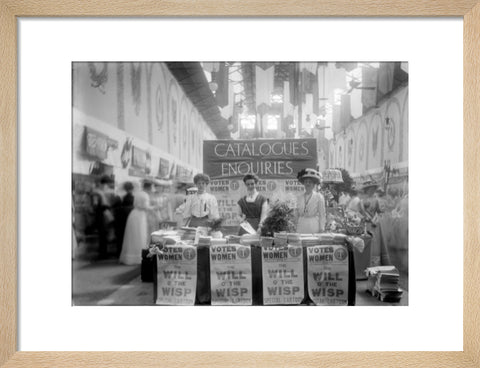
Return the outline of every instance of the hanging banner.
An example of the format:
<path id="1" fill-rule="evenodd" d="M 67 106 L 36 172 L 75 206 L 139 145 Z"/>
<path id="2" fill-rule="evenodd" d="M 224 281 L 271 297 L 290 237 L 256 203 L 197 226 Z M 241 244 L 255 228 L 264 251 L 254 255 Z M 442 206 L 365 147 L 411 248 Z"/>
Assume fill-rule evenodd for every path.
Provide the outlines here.
<path id="1" fill-rule="evenodd" d="M 295 246 L 290 245 L 279 247 L 262 247 L 263 301 L 263 305 L 300 304 L 304 298 L 303 256 L 303 251 L 302 246 Z"/>
<path id="2" fill-rule="evenodd" d="M 210 269 L 211 291 L 211 305 L 252 305 L 252 280 L 251 257 L 251 247 L 237 244 L 229 244 L 227 245 L 210 246 Z"/>
<path id="3" fill-rule="evenodd" d="M 157 255 L 157 297 L 156 304 L 169 305 L 194 305 L 196 293 L 197 273 L 197 252 L 195 247 L 189 245 L 178 244 L 174 245 L 167 245 L 162 249 L 162 253 Z"/>
<path id="4" fill-rule="evenodd" d="M 316 305 L 327 305 L 331 306 L 344 305 L 348 305 L 348 251 L 343 245 L 320 245 L 316 246 L 307 247 L 308 283 L 308 288 L 309 296 Z"/>

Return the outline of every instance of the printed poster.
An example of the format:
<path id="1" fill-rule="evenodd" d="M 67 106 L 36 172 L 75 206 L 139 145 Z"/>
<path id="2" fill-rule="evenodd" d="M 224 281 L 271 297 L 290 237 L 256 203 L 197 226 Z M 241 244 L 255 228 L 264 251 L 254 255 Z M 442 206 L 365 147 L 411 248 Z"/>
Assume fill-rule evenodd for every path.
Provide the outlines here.
<path id="1" fill-rule="evenodd" d="M 196 293 L 197 273 L 197 251 L 195 247 L 189 245 L 179 244 L 167 245 L 162 249 L 162 253 L 157 255 L 157 297 L 156 304 L 169 305 L 194 305 Z"/>
<path id="2" fill-rule="evenodd" d="M 211 305 L 252 305 L 252 280 L 251 257 L 251 247 L 237 244 L 228 244 L 224 245 L 210 246 Z"/>
<path id="3" fill-rule="evenodd" d="M 304 298 L 303 256 L 303 251 L 302 246 L 295 246 L 290 245 L 279 247 L 262 247 L 263 296 L 263 305 L 300 304 Z"/>
<path id="4" fill-rule="evenodd" d="M 343 245 L 319 245 L 315 246 L 307 247 L 308 287 L 309 296 L 316 305 L 326 305 L 331 306 L 348 305 L 348 278 L 349 274 L 348 267 L 348 251 Z"/>

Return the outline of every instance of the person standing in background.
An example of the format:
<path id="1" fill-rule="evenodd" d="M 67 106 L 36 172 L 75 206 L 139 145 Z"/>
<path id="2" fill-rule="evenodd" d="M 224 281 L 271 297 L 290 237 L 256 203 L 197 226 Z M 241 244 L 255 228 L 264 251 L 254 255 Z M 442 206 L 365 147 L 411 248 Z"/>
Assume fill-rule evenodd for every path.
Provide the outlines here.
<path id="1" fill-rule="evenodd" d="M 164 180 L 155 180 L 154 185 L 155 185 L 154 200 L 154 206 L 157 217 L 159 223 L 165 222 L 172 221 L 173 217 L 173 213 L 171 203 L 168 194 L 170 190 L 171 186 L 171 182 Z"/>
<path id="2" fill-rule="evenodd" d="M 116 223 L 117 231 L 117 257 L 119 257 L 121 253 L 125 231 L 127 219 L 130 213 L 133 209 L 134 203 L 134 193 L 133 195 L 134 187 L 131 182 L 126 182 L 123 184 L 123 188 L 126 193 L 122 199 L 122 201 L 118 215 L 115 219 Z"/>
<path id="3" fill-rule="evenodd" d="M 92 205 L 94 213 L 94 222 L 98 235 L 98 259 L 104 259 L 108 257 L 108 251 L 109 233 L 112 227 L 114 220 L 111 205 L 111 197 L 109 194 L 111 191 L 110 186 L 113 185 L 113 179 L 109 176 L 105 175 L 100 178 L 100 182 L 97 188 L 94 189 L 92 193 Z"/>
<path id="4" fill-rule="evenodd" d="M 243 197 L 237 202 L 238 206 L 238 213 L 242 221 L 247 221 L 259 235 L 263 222 L 268 214 L 268 203 L 267 198 L 260 194 L 255 190 L 260 178 L 254 174 L 248 174 L 244 176 L 243 181 L 247 189 L 247 195 Z M 248 232 L 240 225 L 239 236 Z"/>
<path id="5" fill-rule="evenodd" d="M 323 232 L 325 230 L 326 218 L 325 199 L 321 193 L 314 191 L 316 185 L 320 184 L 321 180 L 320 174 L 315 169 L 303 169 L 298 173 L 297 177 L 299 181 L 305 188 L 305 193 L 301 195 L 297 198 L 296 218 L 297 220 L 297 233 L 303 233 L 310 234 Z"/>
<path id="6" fill-rule="evenodd" d="M 218 204 L 216 198 L 212 195 L 206 192 L 207 187 L 210 181 L 210 177 L 202 172 L 194 176 L 194 183 L 199 190 L 196 194 L 187 196 L 185 204 L 185 208 L 183 213 L 184 223 L 185 226 L 196 227 L 208 227 L 208 220 L 219 219 Z"/>
<path id="7" fill-rule="evenodd" d="M 150 203 L 150 195 L 154 184 L 148 180 L 143 181 L 143 188 L 144 189 L 134 194 L 134 208 L 130 213 L 127 219 L 121 253 L 118 261 L 123 264 L 130 265 L 141 264 L 142 257 L 141 253 L 143 248 L 146 248 L 149 244 L 151 231 L 153 231 L 149 223 L 149 219 L 153 216 L 154 218 L 153 210 Z"/>

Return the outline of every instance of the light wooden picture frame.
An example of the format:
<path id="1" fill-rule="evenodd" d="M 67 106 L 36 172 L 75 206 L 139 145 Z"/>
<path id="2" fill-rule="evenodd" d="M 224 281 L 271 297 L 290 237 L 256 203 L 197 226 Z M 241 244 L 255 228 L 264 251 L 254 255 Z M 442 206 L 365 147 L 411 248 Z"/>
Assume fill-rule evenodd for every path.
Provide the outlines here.
<path id="1" fill-rule="evenodd" d="M 396 367 L 411 366 L 434 367 L 480 367 L 480 253 L 478 249 L 479 236 L 480 160 L 476 159 L 480 137 L 478 126 L 480 119 L 480 7 L 479 0 L 358 0 L 354 1 L 342 0 L 188 0 L 166 1 L 142 0 L 138 1 L 118 0 L 103 1 L 47 0 L 0 0 L 0 154 L 0 349 L 0 367 L 152 367 L 157 366 L 180 367 L 190 366 L 219 367 L 249 367 L 253 366 L 292 367 L 322 367 Z M 463 351 L 453 352 L 162 352 L 17 352 L 17 262 L 11 261 L 17 258 L 17 17 L 57 17 L 114 16 L 118 17 L 145 16 L 190 16 L 229 17 L 233 16 L 350 17 L 420 17 L 435 17 L 462 16 L 464 21 L 464 278 Z"/>

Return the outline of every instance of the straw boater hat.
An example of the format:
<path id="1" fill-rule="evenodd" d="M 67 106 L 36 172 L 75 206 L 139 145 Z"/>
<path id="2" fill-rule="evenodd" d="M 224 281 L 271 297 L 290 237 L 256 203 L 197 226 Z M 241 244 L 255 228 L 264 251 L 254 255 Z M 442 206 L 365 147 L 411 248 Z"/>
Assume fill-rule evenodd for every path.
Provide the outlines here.
<path id="1" fill-rule="evenodd" d="M 303 184 L 303 181 L 308 178 L 312 179 L 316 184 L 320 184 L 321 180 L 321 176 L 317 171 L 313 169 L 308 168 L 302 170 L 298 173 L 297 178 L 299 182 Z"/>
<path id="2" fill-rule="evenodd" d="M 193 186 L 188 188 L 185 190 L 189 193 L 194 193 L 198 192 L 198 188 L 195 186 Z"/>

